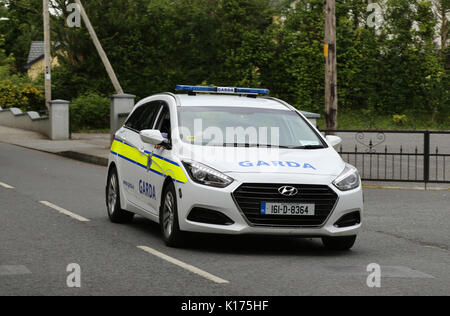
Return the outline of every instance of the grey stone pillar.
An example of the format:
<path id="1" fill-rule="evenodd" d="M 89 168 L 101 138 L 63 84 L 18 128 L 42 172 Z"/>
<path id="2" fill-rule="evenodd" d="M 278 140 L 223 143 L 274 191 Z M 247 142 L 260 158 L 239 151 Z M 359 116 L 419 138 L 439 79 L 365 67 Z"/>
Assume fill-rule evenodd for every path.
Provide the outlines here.
<path id="1" fill-rule="evenodd" d="M 321 117 L 320 114 L 314 113 L 303 111 L 300 112 L 316 127 L 317 127 L 317 119 L 319 119 Z"/>
<path id="2" fill-rule="evenodd" d="M 112 141 L 117 130 L 121 128 L 125 116 L 130 113 L 133 109 L 135 104 L 135 100 L 136 96 L 128 94 L 118 94 L 110 97 L 111 99 L 110 115 L 110 119 L 111 141 Z"/>
<path id="3" fill-rule="evenodd" d="M 50 124 L 49 129 L 49 138 L 52 140 L 68 140 L 70 136 L 69 123 L 70 125 L 69 114 L 69 106 L 70 102 L 63 100 L 54 100 L 50 102 L 49 117 Z"/>

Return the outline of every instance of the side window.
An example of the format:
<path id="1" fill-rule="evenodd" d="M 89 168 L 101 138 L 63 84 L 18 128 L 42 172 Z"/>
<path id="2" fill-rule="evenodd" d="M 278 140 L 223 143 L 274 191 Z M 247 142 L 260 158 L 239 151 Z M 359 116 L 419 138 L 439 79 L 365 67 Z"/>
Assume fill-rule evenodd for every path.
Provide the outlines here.
<path id="1" fill-rule="evenodd" d="M 128 119 L 125 124 L 126 127 L 134 130 L 138 130 L 138 122 L 140 119 L 145 109 L 145 106 L 140 106 L 140 107 L 136 109 L 133 113 Z"/>
<path id="2" fill-rule="evenodd" d="M 167 105 L 164 105 L 161 113 L 156 123 L 155 128 L 156 129 L 160 131 L 161 133 L 166 134 L 168 139 L 171 139 L 171 128 L 170 113 L 169 109 Z"/>
<path id="3" fill-rule="evenodd" d="M 140 131 L 146 129 L 152 129 L 155 119 L 158 114 L 161 107 L 161 102 L 155 101 L 141 106 L 133 112 L 132 116 L 129 118 L 125 124 L 125 126 L 136 131 Z"/>
<path id="4" fill-rule="evenodd" d="M 142 119 L 140 123 L 140 130 L 153 129 L 153 126 L 159 112 L 160 112 L 161 106 L 162 106 L 160 101 L 154 101 L 145 106 L 147 107 L 142 116 Z"/>

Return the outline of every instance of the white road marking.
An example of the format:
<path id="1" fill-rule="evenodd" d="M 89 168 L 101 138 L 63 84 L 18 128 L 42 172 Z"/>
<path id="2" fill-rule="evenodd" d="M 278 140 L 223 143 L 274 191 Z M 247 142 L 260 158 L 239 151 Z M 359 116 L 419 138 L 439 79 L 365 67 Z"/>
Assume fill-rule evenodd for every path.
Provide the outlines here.
<path id="1" fill-rule="evenodd" d="M 47 201 L 40 201 L 40 203 L 49 207 L 63 214 L 68 216 L 81 222 L 89 222 L 90 220 L 79 215 L 73 213 L 65 209 L 51 203 Z"/>
<path id="2" fill-rule="evenodd" d="M 16 275 L 20 275 L 31 274 L 30 270 L 26 267 L 22 265 L 13 266 L 7 265 L 0 265 L 0 276 Z"/>
<path id="3" fill-rule="evenodd" d="M 7 189 L 13 189 L 15 188 L 5 183 L 1 182 L 0 181 L 0 186 Z"/>
<path id="4" fill-rule="evenodd" d="M 31 274 L 31 271 L 26 267 L 22 265 L 11 266 L 9 265 L 0 265 L 0 276 L 19 275 Z"/>
<path id="5" fill-rule="evenodd" d="M 144 246 L 138 246 L 138 248 L 148 253 L 156 256 L 162 259 L 178 266 L 193 273 L 219 284 L 226 284 L 230 282 L 228 281 L 213 275 L 207 272 L 178 260 L 162 253 L 154 249 Z"/>

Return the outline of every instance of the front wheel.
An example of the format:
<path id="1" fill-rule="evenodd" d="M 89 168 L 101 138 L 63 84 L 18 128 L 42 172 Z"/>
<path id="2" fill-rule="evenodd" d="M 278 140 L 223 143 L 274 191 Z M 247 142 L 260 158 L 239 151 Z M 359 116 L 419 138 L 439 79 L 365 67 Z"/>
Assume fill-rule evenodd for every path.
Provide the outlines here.
<path id="1" fill-rule="evenodd" d="M 162 203 L 160 211 L 160 222 L 161 230 L 165 244 L 170 247 L 179 247 L 183 246 L 184 242 L 184 235 L 179 227 L 178 214 L 176 194 L 174 183 L 170 183 L 165 189 L 162 198 Z"/>
<path id="2" fill-rule="evenodd" d="M 357 236 L 347 236 L 345 237 L 324 237 L 323 236 L 322 241 L 326 249 L 330 250 L 341 251 L 345 251 L 349 250 L 354 246 Z"/>
<path id="3" fill-rule="evenodd" d="M 128 223 L 132 221 L 134 214 L 130 212 L 121 209 L 120 196 L 118 177 L 116 169 L 112 169 L 108 175 L 108 179 L 106 191 L 106 201 L 108 213 L 109 219 L 110 217 L 111 222 L 116 223 Z"/>

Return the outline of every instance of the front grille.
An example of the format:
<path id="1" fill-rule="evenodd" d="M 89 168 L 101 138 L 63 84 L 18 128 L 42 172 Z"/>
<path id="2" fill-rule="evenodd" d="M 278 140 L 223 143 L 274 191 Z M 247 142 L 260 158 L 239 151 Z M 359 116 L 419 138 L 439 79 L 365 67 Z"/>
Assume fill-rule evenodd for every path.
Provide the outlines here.
<path id="1" fill-rule="evenodd" d="M 324 185 L 303 185 L 281 184 L 244 184 L 234 191 L 233 196 L 237 203 L 249 222 L 258 226 L 272 226 L 291 227 L 295 226 L 310 227 L 317 227 L 323 225 L 335 206 L 338 198 L 337 194 L 329 187 Z M 294 216 L 260 215 L 261 202 L 281 202 L 292 203 L 315 204 L 315 216 L 304 216 L 298 215 Z M 290 197 L 281 195 L 278 191 L 279 188 L 286 185 L 296 187 L 299 192 L 296 196 Z"/>

